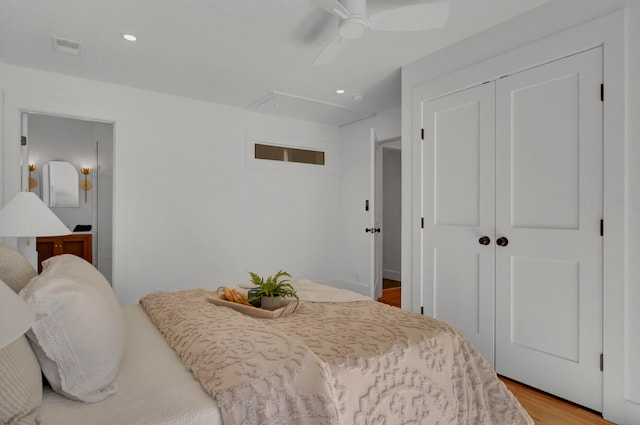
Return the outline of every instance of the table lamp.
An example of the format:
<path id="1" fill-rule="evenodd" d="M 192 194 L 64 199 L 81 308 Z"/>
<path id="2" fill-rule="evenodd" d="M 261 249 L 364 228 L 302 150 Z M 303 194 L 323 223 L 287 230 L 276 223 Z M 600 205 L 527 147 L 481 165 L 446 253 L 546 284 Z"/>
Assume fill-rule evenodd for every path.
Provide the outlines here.
<path id="1" fill-rule="evenodd" d="M 35 314 L 31 307 L 26 303 L 11 289 L 4 282 L 0 281 L 0 349 L 10 344 L 27 331 L 31 326 L 35 319 Z"/>
<path id="2" fill-rule="evenodd" d="M 37 254 L 35 248 L 35 236 L 58 236 L 72 233 L 67 227 L 38 197 L 34 192 L 20 192 L 15 196 L 0 210 L 0 237 L 17 237 L 17 248 L 31 263 L 37 270 Z"/>

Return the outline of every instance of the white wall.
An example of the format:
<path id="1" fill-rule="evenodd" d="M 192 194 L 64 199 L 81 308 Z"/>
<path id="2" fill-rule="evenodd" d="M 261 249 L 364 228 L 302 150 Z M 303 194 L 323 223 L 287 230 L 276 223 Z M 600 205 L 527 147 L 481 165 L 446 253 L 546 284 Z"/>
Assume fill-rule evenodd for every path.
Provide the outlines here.
<path id="1" fill-rule="evenodd" d="M 369 212 L 365 211 L 365 201 L 372 198 L 371 128 L 375 129 L 378 140 L 398 138 L 400 134 L 400 107 L 379 114 L 372 118 L 354 123 L 340 128 L 340 138 L 341 142 L 339 172 L 341 213 L 340 240 L 338 249 L 339 255 L 342 260 L 340 276 L 351 283 L 353 288 L 367 295 L 371 295 L 372 279 L 371 233 L 366 233 L 365 228 L 372 227 L 372 208 Z"/>
<path id="2" fill-rule="evenodd" d="M 605 88 L 605 168 L 611 171 L 605 181 L 605 239 L 605 315 L 604 354 L 605 358 L 604 387 L 604 413 L 606 418 L 621 424 L 640 424 L 640 301 L 640 227 L 640 121 L 634 118 L 640 115 L 640 4 L 630 0 L 625 15 L 626 26 L 623 30 L 619 14 L 612 19 L 597 20 L 588 30 L 570 30 L 554 37 L 552 42 L 545 42 L 544 37 L 570 27 L 606 2 L 577 2 L 569 0 L 553 2 L 469 40 L 425 58 L 403 69 L 403 223 L 412 223 L 413 218 L 414 191 L 411 170 L 420 164 L 409 155 L 415 139 L 412 109 L 412 92 L 414 87 L 450 74 L 455 70 L 471 66 L 475 73 L 490 73 L 491 63 L 504 63 L 517 57 L 517 52 L 510 50 L 536 40 L 538 46 L 546 45 L 547 54 L 563 45 L 584 46 L 597 40 L 598 34 L 615 33 L 613 43 L 605 43 Z M 415 285 L 403 285 L 403 305 L 419 310 L 419 297 Z M 403 229 L 403 249 L 416 249 L 414 229 L 406 225 Z M 414 269 L 411 255 L 403 255 L 403 280 L 406 281 Z M 482 61 L 496 56 L 495 60 Z M 607 126 L 607 122 L 616 124 Z"/>
<path id="3" fill-rule="evenodd" d="M 110 121 L 115 124 L 114 167 L 114 289 L 123 303 L 135 303 L 141 296 L 157 289 L 214 288 L 247 280 L 249 271 L 268 275 L 282 268 L 297 276 L 305 276 L 321 280 L 340 277 L 340 257 L 337 247 L 342 239 L 342 201 L 338 173 L 308 173 L 282 168 L 278 170 L 246 168 L 245 137 L 248 132 L 285 136 L 291 139 L 312 140 L 332 151 L 341 141 L 337 127 L 279 118 L 215 104 L 64 76 L 0 63 L 0 82 L 4 95 L 2 195 L 4 203 L 19 190 L 18 145 L 19 109 Z M 333 152 L 326 161 L 337 161 Z"/>

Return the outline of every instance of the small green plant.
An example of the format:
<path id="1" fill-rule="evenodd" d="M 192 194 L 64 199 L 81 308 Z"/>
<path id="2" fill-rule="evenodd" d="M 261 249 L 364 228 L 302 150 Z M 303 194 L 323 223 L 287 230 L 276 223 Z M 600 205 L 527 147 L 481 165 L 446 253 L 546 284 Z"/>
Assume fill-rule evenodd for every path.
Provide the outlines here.
<path id="1" fill-rule="evenodd" d="M 285 271 L 281 270 L 272 276 L 269 276 L 265 279 L 250 271 L 251 282 L 258 287 L 257 291 L 246 301 L 250 302 L 258 300 L 265 296 L 273 298 L 278 296 L 283 298 L 288 297 L 298 298 L 296 291 L 285 277 L 291 278 L 291 275 Z"/>

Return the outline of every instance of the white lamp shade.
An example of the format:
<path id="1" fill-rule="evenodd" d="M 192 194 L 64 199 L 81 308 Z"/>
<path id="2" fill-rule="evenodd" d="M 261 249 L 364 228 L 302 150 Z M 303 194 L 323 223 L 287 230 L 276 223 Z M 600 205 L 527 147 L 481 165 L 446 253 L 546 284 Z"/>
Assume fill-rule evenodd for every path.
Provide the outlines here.
<path id="1" fill-rule="evenodd" d="M 35 314 L 31 307 L 20 298 L 12 289 L 7 286 L 4 282 L 0 281 L 0 349 L 14 341 L 28 330 L 31 326 L 35 319 Z"/>
<path id="2" fill-rule="evenodd" d="M 72 233 L 62 221 L 32 192 L 19 192 L 15 197 L 10 200 L 0 212 L 0 236 L 5 237 L 23 237 L 46 236 L 53 236 L 66 235 Z"/>

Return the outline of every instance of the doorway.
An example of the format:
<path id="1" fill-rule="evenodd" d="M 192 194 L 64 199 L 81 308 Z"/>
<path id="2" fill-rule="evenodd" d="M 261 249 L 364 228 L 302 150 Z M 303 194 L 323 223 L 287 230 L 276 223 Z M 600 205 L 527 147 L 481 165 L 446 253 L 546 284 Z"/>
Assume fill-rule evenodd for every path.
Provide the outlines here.
<path id="1" fill-rule="evenodd" d="M 382 289 L 378 299 L 382 302 L 399 307 L 401 307 L 401 183 L 401 143 L 399 137 L 379 142 L 376 147 L 376 202 L 376 222 L 381 224 L 382 231 L 376 243 L 380 244 L 376 276 L 382 276 Z"/>
<path id="2" fill-rule="evenodd" d="M 23 163 L 29 173 L 28 178 L 24 179 L 23 190 L 33 191 L 42 199 L 48 192 L 49 163 L 64 163 L 77 173 L 79 181 L 74 190 L 79 191 L 79 201 L 72 205 L 58 206 L 50 205 L 51 209 L 71 231 L 91 234 L 92 263 L 105 277 L 111 284 L 113 264 L 112 234 L 113 212 L 113 124 L 109 123 L 45 114 L 23 112 L 22 117 L 22 135 L 26 141 L 26 149 L 23 149 Z"/>

